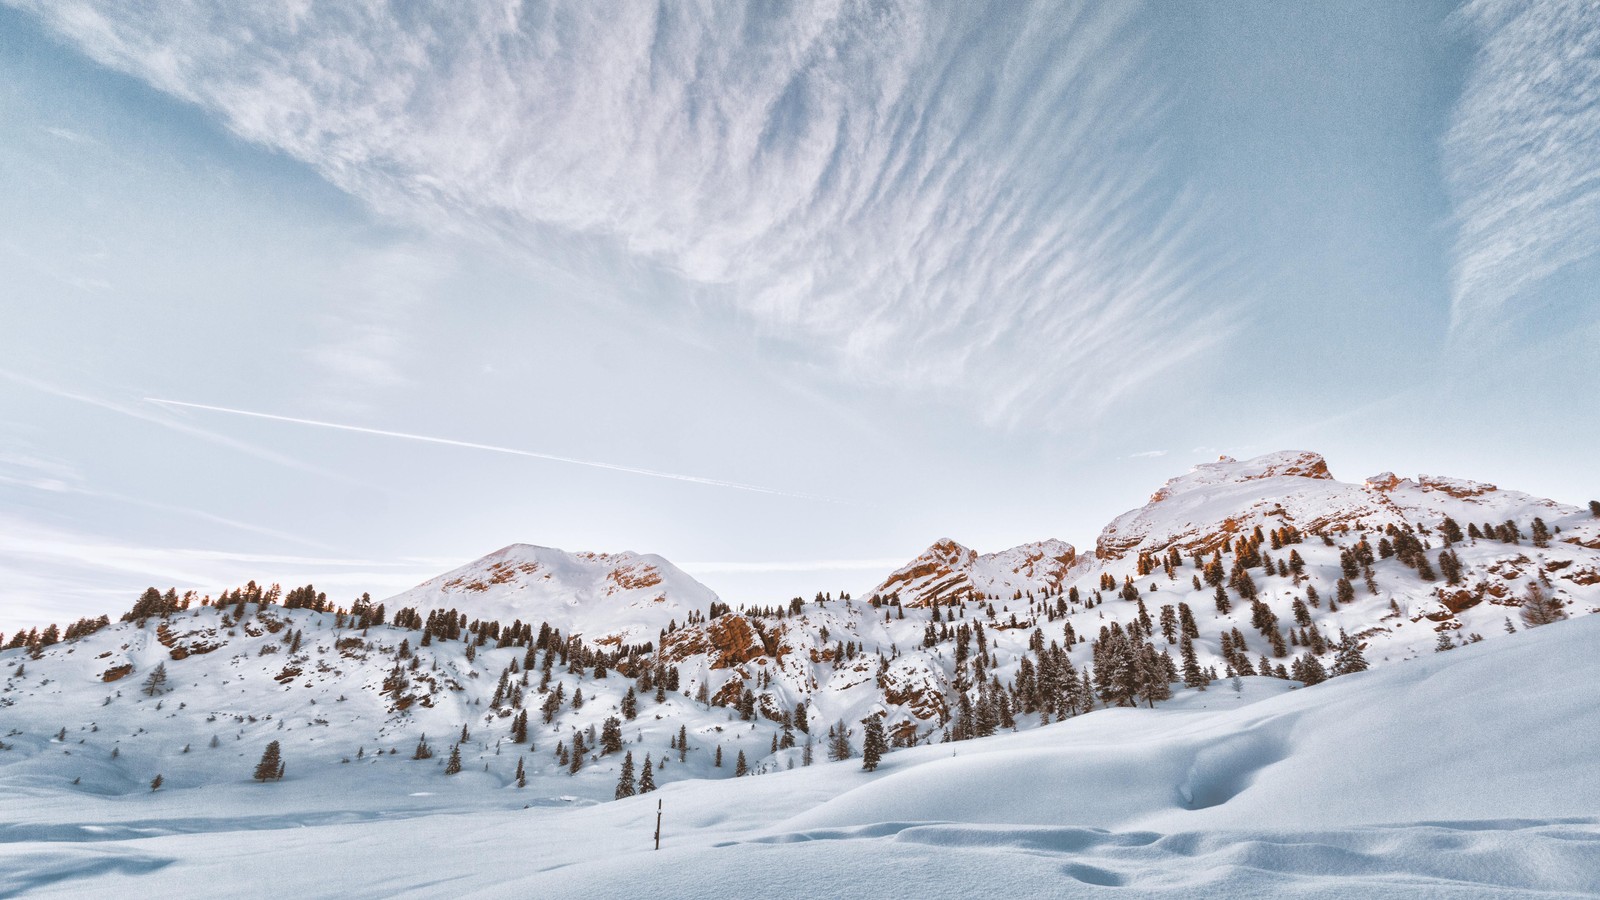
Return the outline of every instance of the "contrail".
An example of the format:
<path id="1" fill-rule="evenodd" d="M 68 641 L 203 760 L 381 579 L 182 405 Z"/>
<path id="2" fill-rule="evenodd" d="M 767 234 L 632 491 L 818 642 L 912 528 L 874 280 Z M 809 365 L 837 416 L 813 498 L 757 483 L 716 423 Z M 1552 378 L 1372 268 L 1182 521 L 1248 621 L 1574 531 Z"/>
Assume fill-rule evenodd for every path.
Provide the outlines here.
<path id="1" fill-rule="evenodd" d="M 842 501 L 826 497 L 736 482 L 567 457 L 474 442 L 301 418 L 174 400 L 146 397 L 145 402 L 164 406 L 194 409 L 288 423 L 499 453 L 645 476 L 766 494 L 835 503 Z"/>

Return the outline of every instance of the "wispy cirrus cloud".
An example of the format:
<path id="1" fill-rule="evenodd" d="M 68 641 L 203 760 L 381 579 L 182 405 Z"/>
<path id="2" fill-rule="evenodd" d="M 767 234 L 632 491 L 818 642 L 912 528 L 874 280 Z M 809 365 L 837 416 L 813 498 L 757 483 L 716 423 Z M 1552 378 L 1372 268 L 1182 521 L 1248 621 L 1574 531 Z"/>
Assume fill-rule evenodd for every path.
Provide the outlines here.
<path id="1" fill-rule="evenodd" d="M 1600 10 L 1593 2 L 1474 0 L 1455 14 L 1480 42 L 1474 63 L 1445 140 L 1445 160 L 1457 225 L 1452 322 L 1457 331 L 1482 333 L 1498 324 L 1500 315 L 1527 289 L 1565 267 L 1600 253 Z"/>
<path id="2" fill-rule="evenodd" d="M 129 404 L 58 385 L 16 372 L 0 368 L 0 379 L 44 394 L 153 424 L 192 437 L 237 451 L 264 461 L 337 480 L 350 481 L 347 477 L 326 469 L 254 444 L 193 425 L 135 404 Z"/>
<path id="3" fill-rule="evenodd" d="M 494 235 L 538 253 L 551 233 L 593 240 L 681 276 L 700 301 L 859 379 L 941 390 L 998 422 L 1070 410 L 1082 416 L 1108 408 L 1139 383 L 1203 351 L 1226 331 L 1225 311 L 1207 306 L 1201 292 L 1216 266 L 1193 249 L 1204 206 L 1174 177 L 1158 136 L 1162 99 L 1147 77 L 1134 5 L 1045 2 L 1006 5 L 836 2 L 809 4 L 490 4 L 242 5 L 199 0 L 158 4 L 14 0 L 106 65 L 131 73 L 216 114 L 237 134 L 290 154 L 382 212 L 444 231 Z"/>

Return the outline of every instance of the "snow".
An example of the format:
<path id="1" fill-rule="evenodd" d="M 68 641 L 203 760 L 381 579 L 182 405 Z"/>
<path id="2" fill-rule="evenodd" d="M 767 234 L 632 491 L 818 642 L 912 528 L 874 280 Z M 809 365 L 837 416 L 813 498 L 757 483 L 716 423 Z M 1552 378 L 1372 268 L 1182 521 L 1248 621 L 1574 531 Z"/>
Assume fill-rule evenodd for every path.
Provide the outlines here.
<path id="1" fill-rule="evenodd" d="M 1485 484 L 1430 475 L 1337 482 L 1316 454 L 1294 452 L 1200 466 L 1109 526 L 1091 557 L 1051 540 L 984 555 L 945 539 L 887 579 L 875 598 L 899 597 L 903 605 L 842 597 L 708 616 L 717 596 L 658 556 L 513 545 L 385 601 L 387 608 L 457 609 L 472 619 L 547 623 L 594 646 L 656 644 L 657 661 L 679 670 L 678 692 L 640 692 L 638 717 L 623 724 L 624 749 L 658 764 L 656 797 L 611 802 L 621 756 L 591 754 L 576 775 L 556 760 L 555 746 L 619 713 L 633 677 L 554 668 L 568 700 L 551 723 L 541 722 L 537 669 L 524 687 L 532 745 L 510 743 L 512 709 L 491 705 L 501 674 L 525 660 L 526 648 L 440 639 L 422 647 L 420 632 L 383 625 L 359 631 L 333 613 L 252 607 L 240 621 L 203 606 L 43 648 L 0 651 L 0 893 L 194 893 L 197 884 L 225 893 L 613 895 L 647 883 L 659 895 L 704 895 L 707 877 L 736 895 L 760 872 L 759 892 L 775 896 L 1049 894 L 1106 889 L 1197 896 L 1303 893 L 1498 896 L 1514 891 L 1595 892 L 1599 793 L 1589 753 L 1600 735 L 1592 690 L 1600 597 L 1600 522 L 1583 510 Z M 1052 724 L 1019 710 L 1016 733 L 944 743 L 944 722 L 971 670 L 958 672 L 950 638 L 925 645 L 927 631 L 983 624 L 989 657 L 984 677 L 1013 682 L 1035 636 L 1062 645 L 1079 669 L 1092 661 L 1087 637 L 1139 613 L 1119 592 L 1130 579 L 1153 617 L 1182 602 L 1194 611 L 1199 662 L 1222 671 L 1221 634 L 1246 633 L 1252 661 L 1268 649 L 1242 599 L 1220 612 L 1189 551 L 1292 523 L 1305 539 L 1269 553 L 1276 562 L 1302 556 L 1304 576 L 1250 569 L 1261 599 L 1289 632 L 1311 585 L 1323 596 L 1305 612 L 1322 636 L 1358 635 L 1373 670 L 1307 688 L 1276 678 L 1221 679 L 1147 709 L 1104 709 Z M 1377 559 L 1348 602 L 1331 606 L 1343 552 L 1391 525 L 1416 535 L 1437 567 L 1445 515 L 1463 526 L 1542 517 L 1555 533 L 1547 546 L 1482 539 L 1458 541 L 1462 583 L 1427 580 L 1397 558 Z M 829 724 L 852 726 L 858 753 L 862 718 L 881 714 L 890 733 L 914 733 L 917 746 L 892 751 L 873 775 L 853 763 L 801 766 L 802 747 L 772 751 L 781 723 L 694 699 L 703 686 L 711 697 L 751 691 L 774 717 L 806 703 L 818 752 Z M 1574 619 L 1529 631 L 1519 618 L 1521 598 L 1537 584 Z M 270 740 L 282 742 L 287 780 L 256 785 L 248 774 Z M 384 689 L 404 641 L 415 658 L 405 704 Z M 657 797 L 667 805 L 667 845 L 644 856 Z M 170 691 L 152 698 L 138 689 L 157 663 L 166 665 Z M 462 773 L 446 778 L 443 764 L 465 723 Z M 1185 551 L 1170 576 L 1158 561 L 1171 546 Z M 741 750 L 756 777 L 731 777 Z M 670 745 L 682 727 L 690 741 L 683 760 Z M 437 756 L 410 758 L 425 734 Z M 1139 576 L 1141 553 L 1158 564 Z M 529 785 L 514 786 L 519 759 Z"/>
<path id="2" fill-rule="evenodd" d="M 529 792 L 487 791 L 428 773 L 412 780 L 393 768 L 306 770 L 279 784 L 235 783 L 134 795 L 88 796 L 47 785 L 20 786 L 9 759 L 0 770 L 9 826 L 0 832 L 0 895 L 440 896 L 683 896 L 1087 896 L 1113 885 L 1142 896 L 1579 896 L 1600 892 L 1600 780 L 1593 777 L 1592 749 L 1600 738 L 1600 707 L 1592 699 L 1600 618 L 1586 617 L 1302 689 L 1266 679 L 1244 679 L 1242 695 L 1223 682 L 1156 710 L 1105 710 L 1016 734 L 894 752 L 875 774 L 850 761 L 739 779 L 677 781 L 651 796 L 576 808 L 546 790 L 544 803 L 518 809 Z M 651 851 L 657 800 L 663 807 L 663 850 Z M 396 803 L 431 778 L 436 795 Z"/>
<path id="3" fill-rule="evenodd" d="M 516 543 L 383 601 L 390 611 L 412 606 L 423 613 L 454 608 L 474 619 L 503 621 L 546 622 L 566 634 L 579 634 L 590 641 L 619 636 L 624 643 L 654 642 L 670 622 L 684 623 L 692 610 L 705 615 L 717 595 L 659 555 L 631 553 L 571 553 L 553 548 Z"/>

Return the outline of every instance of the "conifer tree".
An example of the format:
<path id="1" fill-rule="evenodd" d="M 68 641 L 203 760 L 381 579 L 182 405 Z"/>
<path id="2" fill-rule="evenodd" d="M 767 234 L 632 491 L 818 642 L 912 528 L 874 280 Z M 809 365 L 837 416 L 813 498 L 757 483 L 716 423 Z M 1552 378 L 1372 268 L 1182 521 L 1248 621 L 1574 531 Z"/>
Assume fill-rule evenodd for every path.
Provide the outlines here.
<path id="1" fill-rule="evenodd" d="M 519 755 L 515 775 L 516 784 L 519 789 L 526 787 L 527 781 L 525 770 L 523 757 Z"/>
<path id="2" fill-rule="evenodd" d="M 687 754 L 687 741 L 686 726 L 680 724 L 680 728 L 677 738 L 677 747 L 680 762 L 685 762 Z"/>
<path id="3" fill-rule="evenodd" d="M 1531 529 L 1531 537 L 1533 542 L 1536 547 L 1544 548 L 1549 546 L 1551 538 L 1551 534 L 1546 524 L 1542 518 L 1536 517 L 1533 521 Z"/>
<path id="4" fill-rule="evenodd" d="M 1596 518 L 1600 518 L 1600 500 L 1590 500 L 1588 506 L 1591 516 Z"/>
<path id="5" fill-rule="evenodd" d="M 1198 627 L 1194 619 L 1192 611 L 1186 602 L 1180 602 L 1178 606 L 1179 634 L 1194 639 L 1199 639 L 1199 632 Z"/>
<path id="6" fill-rule="evenodd" d="M 622 751 L 623 740 L 619 720 L 614 716 L 610 716 L 604 721 L 600 741 L 600 747 L 603 755 Z"/>
<path id="7" fill-rule="evenodd" d="M 1368 668 L 1368 664 L 1360 649 L 1359 642 L 1353 637 L 1348 635 L 1341 629 L 1339 643 L 1337 647 L 1332 675 L 1339 676 L 1364 671 Z"/>
<path id="8" fill-rule="evenodd" d="M 1521 618 L 1527 627 L 1537 627 L 1564 619 L 1567 615 L 1560 601 L 1547 593 L 1538 582 L 1531 582 L 1525 592 L 1521 613 Z"/>
<path id="9" fill-rule="evenodd" d="M 575 774 L 582 768 L 584 755 L 586 751 L 583 740 L 582 732 L 574 730 L 573 734 L 571 751 L 569 757 L 569 774 Z"/>
<path id="10" fill-rule="evenodd" d="M 652 761 L 648 752 L 644 761 L 639 781 L 639 793 L 642 794 L 651 792 L 655 790 L 656 786 L 654 778 Z"/>
<path id="11" fill-rule="evenodd" d="M 634 687 L 630 686 L 622 701 L 621 708 L 624 718 L 631 721 L 637 717 L 637 696 Z"/>
<path id="12" fill-rule="evenodd" d="M 254 770 L 253 776 L 256 781 L 262 782 L 279 779 L 282 766 L 280 742 L 274 740 L 267 745 L 261 758 Z"/>
<path id="13" fill-rule="evenodd" d="M 635 775 L 633 758 L 631 751 L 625 754 L 614 796 L 616 800 L 634 796 L 636 791 L 634 779 Z"/>
<path id="14" fill-rule="evenodd" d="M 164 779 L 161 774 L 157 774 L 150 783 L 150 790 L 154 792 L 160 789 L 164 783 Z"/>
<path id="15" fill-rule="evenodd" d="M 151 671 L 145 680 L 142 690 L 147 696 L 156 696 L 164 692 L 168 676 L 164 662 L 158 664 Z"/>
<path id="16" fill-rule="evenodd" d="M 1196 653 L 1191 639 L 1185 636 L 1180 646 L 1182 665 L 1183 680 L 1186 687 L 1203 690 L 1208 686 L 1209 680 L 1198 664 Z"/>
<path id="17" fill-rule="evenodd" d="M 453 775 L 460 772 L 462 768 L 459 744 L 452 745 L 452 750 L 444 771 L 444 775 Z"/>
<path id="18" fill-rule="evenodd" d="M 748 767 L 744 751 L 741 749 L 738 754 L 736 761 L 735 772 L 735 776 L 738 777 L 748 774 Z"/>
<path id="19" fill-rule="evenodd" d="M 722 768 L 722 751 L 719 743 L 715 748 L 714 759 L 714 767 L 718 768 Z"/>
<path id="20" fill-rule="evenodd" d="M 870 715 L 865 722 L 863 746 L 863 771 L 874 771 L 877 767 L 883 754 L 889 750 L 881 718 L 877 715 Z"/>
<path id="21" fill-rule="evenodd" d="M 849 731 L 844 727 L 843 722 L 839 722 L 829 730 L 829 757 L 835 761 L 849 759 L 854 755 L 849 739 Z"/>

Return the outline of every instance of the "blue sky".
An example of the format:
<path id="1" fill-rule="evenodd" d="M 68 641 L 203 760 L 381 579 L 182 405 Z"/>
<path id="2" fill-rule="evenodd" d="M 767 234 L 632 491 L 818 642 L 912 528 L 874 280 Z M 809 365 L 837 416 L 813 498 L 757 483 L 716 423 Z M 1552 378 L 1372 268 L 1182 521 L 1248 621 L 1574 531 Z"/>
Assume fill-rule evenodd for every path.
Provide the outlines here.
<path id="1" fill-rule="evenodd" d="M 1474 477 L 1576 503 L 1600 494 L 1594 459 L 1600 389 L 1600 18 L 1578 4 L 1015 4 L 825 3 L 799 5 L 377 4 L 362 8 L 72 2 L 0 6 L 0 622 L 27 624 L 119 608 L 146 583 L 215 589 L 250 577 L 384 594 L 511 541 L 664 553 L 734 601 L 768 601 L 820 589 L 863 588 L 941 535 L 987 550 L 1052 536 L 1089 548 L 1100 525 L 1197 461 L 1291 448 L 1317 449 L 1350 481 L 1387 469 Z"/>

